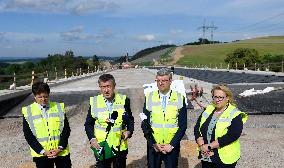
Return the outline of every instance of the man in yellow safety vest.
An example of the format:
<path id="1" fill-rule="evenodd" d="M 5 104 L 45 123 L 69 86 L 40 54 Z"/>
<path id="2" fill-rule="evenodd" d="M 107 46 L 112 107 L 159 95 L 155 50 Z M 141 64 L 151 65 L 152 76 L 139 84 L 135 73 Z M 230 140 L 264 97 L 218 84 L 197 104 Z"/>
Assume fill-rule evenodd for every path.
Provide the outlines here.
<path id="1" fill-rule="evenodd" d="M 170 89 L 171 84 L 172 80 L 172 73 L 167 69 L 163 68 L 157 72 L 156 79 L 158 90 L 148 93 L 145 100 L 143 113 L 147 116 L 146 122 L 142 122 L 141 126 L 143 130 L 145 136 L 147 140 L 147 150 L 148 168 L 161 168 L 161 162 L 164 161 L 165 167 L 168 168 L 176 168 L 178 165 L 178 160 L 180 149 L 180 142 L 185 133 L 187 126 L 187 111 L 185 102 L 185 98 L 179 93 Z M 150 125 L 152 133 L 152 138 L 147 138 L 149 131 L 146 125 Z"/>
<path id="2" fill-rule="evenodd" d="M 101 94 L 90 98 L 90 105 L 85 124 L 85 130 L 91 145 L 91 147 L 94 151 L 97 160 L 96 167 L 102 168 L 107 167 L 111 167 L 112 163 L 114 168 L 126 168 L 126 158 L 128 151 L 127 139 L 131 137 L 134 130 L 134 119 L 130 107 L 130 99 L 125 95 L 115 92 L 115 85 L 116 85 L 114 77 L 110 74 L 104 74 L 99 77 L 98 83 L 100 88 Z"/>

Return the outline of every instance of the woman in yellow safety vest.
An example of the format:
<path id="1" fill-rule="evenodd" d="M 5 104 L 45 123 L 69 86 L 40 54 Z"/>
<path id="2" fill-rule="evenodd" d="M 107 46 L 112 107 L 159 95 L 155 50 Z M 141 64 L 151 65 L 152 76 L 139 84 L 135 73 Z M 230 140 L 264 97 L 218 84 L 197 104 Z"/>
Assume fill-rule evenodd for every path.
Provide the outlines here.
<path id="1" fill-rule="evenodd" d="M 243 126 L 247 119 L 247 114 L 239 110 L 236 106 L 233 96 L 232 91 L 225 85 L 219 85 L 214 87 L 211 91 L 213 100 L 211 104 L 207 106 L 203 112 L 198 119 L 196 124 L 194 128 L 195 139 L 198 145 L 199 154 L 198 158 L 201 159 L 202 164 L 202 168 L 225 168 L 234 168 L 236 165 L 240 157 L 240 145 L 239 138 L 242 132 Z"/>
<path id="2" fill-rule="evenodd" d="M 32 91 L 36 102 L 22 108 L 23 118 L 23 130 L 25 138 L 30 147 L 31 154 L 37 168 L 53 168 L 55 164 L 55 166 L 59 168 L 71 168 L 70 152 L 69 151 L 68 139 L 70 135 L 70 129 L 68 121 L 66 117 L 63 103 L 60 103 L 49 101 L 49 97 L 50 89 L 48 84 L 42 82 L 38 82 L 32 85 Z"/>

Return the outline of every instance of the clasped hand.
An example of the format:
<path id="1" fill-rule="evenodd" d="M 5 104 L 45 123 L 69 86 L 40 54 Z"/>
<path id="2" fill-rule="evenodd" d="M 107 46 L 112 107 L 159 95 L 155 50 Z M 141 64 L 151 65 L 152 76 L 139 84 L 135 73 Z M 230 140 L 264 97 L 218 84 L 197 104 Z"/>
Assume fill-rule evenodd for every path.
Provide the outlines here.
<path id="1" fill-rule="evenodd" d="M 156 152 L 162 152 L 164 154 L 170 153 L 172 151 L 173 147 L 172 145 L 168 144 L 154 144 L 153 147 L 154 148 Z"/>
<path id="2" fill-rule="evenodd" d="M 46 156 L 49 158 L 56 158 L 57 156 L 61 151 L 62 150 L 56 149 L 52 149 L 54 150 L 45 151 L 44 154 Z"/>
<path id="3" fill-rule="evenodd" d="M 208 148 L 209 144 L 205 144 L 200 147 L 201 152 L 204 157 L 208 157 L 212 156 L 212 150 L 211 152 Z"/>

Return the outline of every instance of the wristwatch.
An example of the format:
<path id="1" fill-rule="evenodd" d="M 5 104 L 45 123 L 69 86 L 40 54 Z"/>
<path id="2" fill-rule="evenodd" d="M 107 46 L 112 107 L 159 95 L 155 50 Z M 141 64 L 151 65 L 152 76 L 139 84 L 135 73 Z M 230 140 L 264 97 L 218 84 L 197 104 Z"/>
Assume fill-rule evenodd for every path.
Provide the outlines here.
<path id="1" fill-rule="evenodd" d="M 213 148 L 209 145 L 211 144 L 208 145 L 208 150 L 211 151 L 212 149 Z"/>
<path id="2" fill-rule="evenodd" d="M 61 151 L 63 151 L 64 148 L 61 146 L 60 146 L 57 148 Z"/>

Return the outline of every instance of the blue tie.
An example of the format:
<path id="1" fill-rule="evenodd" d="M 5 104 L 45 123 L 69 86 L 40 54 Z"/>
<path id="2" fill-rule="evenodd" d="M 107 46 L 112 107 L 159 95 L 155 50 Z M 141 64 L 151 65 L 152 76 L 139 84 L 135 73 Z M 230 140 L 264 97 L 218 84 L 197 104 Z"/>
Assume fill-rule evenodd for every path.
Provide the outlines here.
<path id="1" fill-rule="evenodd" d="M 166 100 L 167 96 L 163 96 L 162 103 L 162 108 L 165 113 L 166 105 Z"/>

